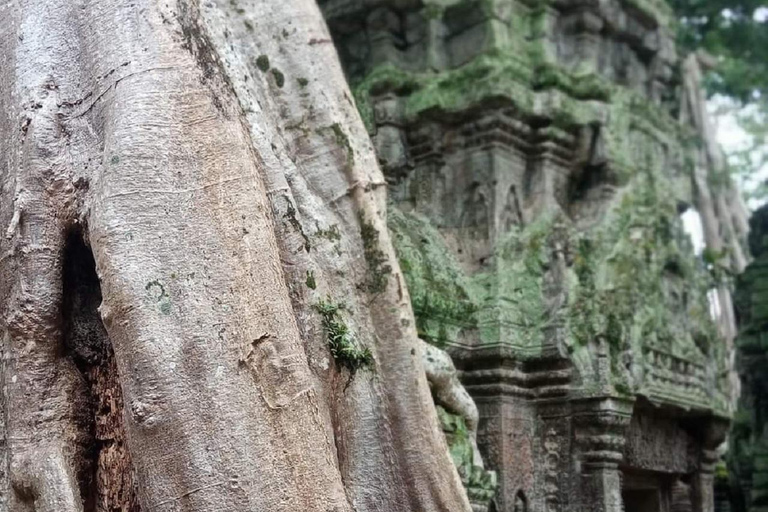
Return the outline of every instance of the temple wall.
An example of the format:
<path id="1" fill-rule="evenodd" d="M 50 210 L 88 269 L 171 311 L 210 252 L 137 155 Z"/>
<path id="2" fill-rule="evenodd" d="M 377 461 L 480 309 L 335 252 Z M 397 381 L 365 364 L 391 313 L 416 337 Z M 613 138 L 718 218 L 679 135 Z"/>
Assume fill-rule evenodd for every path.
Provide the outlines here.
<path id="1" fill-rule="evenodd" d="M 745 210 L 724 168 L 703 103 L 700 63 L 695 56 L 679 56 L 672 39 L 670 8 L 661 0 L 556 1 L 512 0 L 326 0 L 320 2 L 389 184 L 389 227 L 408 286 L 421 338 L 449 352 L 479 410 L 478 445 L 487 469 L 498 473 L 498 487 L 474 494 L 494 496 L 477 509 L 511 512 L 713 512 L 713 470 L 734 406 L 736 378 L 730 360 L 736 328 L 725 275 L 742 270 L 747 260 Z M 708 250 L 695 255 L 679 215 L 694 208 L 702 217 Z M 712 315 L 708 295 L 719 294 L 721 313 Z"/>

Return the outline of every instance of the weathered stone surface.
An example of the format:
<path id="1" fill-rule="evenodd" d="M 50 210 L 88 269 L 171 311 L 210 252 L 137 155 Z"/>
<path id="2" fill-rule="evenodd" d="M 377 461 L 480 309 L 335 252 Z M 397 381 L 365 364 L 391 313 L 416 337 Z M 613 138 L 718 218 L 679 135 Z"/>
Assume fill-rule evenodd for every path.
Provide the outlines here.
<path id="1" fill-rule="evenodd" d="M 747 255 L 745 210 L 726 174 L 703 103 L 698 59 L 677 55 L 670 27 L 670 10 L 663 1 L 393 0 L 326 0 L 320 2 L 390 185 L 389 225 L 409 290 L 421 338 L 449 352 L 479 410 L 478 443 L 487 467 L 499 473 L 499 488 L 490 506 L 495 511 L 578 511 L 713 510 L 714 449 L 723 441 L 735 394 L 735 380 L 729 360 L 736 327 L 726 277 L 743 269 Z M 691 207 L 700 212 L 707 245 L 703 256 L 695 254 L 679 215 Z"/>

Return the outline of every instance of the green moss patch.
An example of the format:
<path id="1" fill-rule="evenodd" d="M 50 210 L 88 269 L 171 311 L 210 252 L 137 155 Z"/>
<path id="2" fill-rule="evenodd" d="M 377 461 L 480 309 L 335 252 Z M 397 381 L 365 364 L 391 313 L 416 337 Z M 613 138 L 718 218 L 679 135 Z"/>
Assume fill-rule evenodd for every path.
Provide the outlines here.
<path id="1" fill-rule="evenodd" d="M 374 362 L 372 352 L 366 347 L 360 347 L 353 339 L 347 325 L 342 318 L 342 313 L 345 309 L 344 303 L 336 303 L 329 298 L 315 303 L 314 308 L 322 316 L 322 325 L 327 337 L 328 346 L 335 361 L 341 366 L 353 373 L 362 368 L 371 368 Z"/>
<path id="2" fill-rule="evenodd" d="M 283 73 L 279 70 L 276 68 L 272 68 L 271 72 L 274 78 L 276 85 L 280 88 L 284 87 L 285 81 L 285 77 Z"/>
<path id="3" fill-rule="evenodd" d="M 268 56 L 264 54 L 257 56 L 256 65 L 259 70 L 263 72 L 267 72 L 270 68 L 270 62 Z"/>

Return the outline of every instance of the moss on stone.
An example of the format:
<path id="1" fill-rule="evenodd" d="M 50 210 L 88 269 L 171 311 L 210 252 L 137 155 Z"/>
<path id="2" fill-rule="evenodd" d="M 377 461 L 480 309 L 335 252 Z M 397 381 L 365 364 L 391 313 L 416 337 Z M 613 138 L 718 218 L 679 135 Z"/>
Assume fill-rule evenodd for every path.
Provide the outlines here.
<path id="1" fill-rule="evenodd" d="M 551 236 L 556 236 L 553 227 L 557 221 L 556 216 L 546 215 L 525 227 L 515 226 L 498 242 L 493 257 L 495 264 L 492 268 L 473 277 L 474 295 L 478 297 L 479 310 L 477 315 L 481 342 L 492 344 L 503 340 L 506 345 L 514 349 L 519 358 L 526 359 L 539 356 L 543 347 L 545 329 L 553 315 L 547 308 L 544 295 L 544 275 L 550 264 Z"/>
<path id="2" fill-rule="evenodd" d="M 542 63 L 537 67 L 532 79 L 532 86 L 534 90 L 555 88 L 565 92 L 571 97 L 582 100 L 588 100 L 609 101 L 613 87 L 607 80 L 594 73 L 579 75 L 566 72 L 562 67 L 552 63 Z"/>
<path id="3" fill-rule="evenodd" d="M 419 336 L 432 344 L 442 347 L 456 339 L 462 330 L 475 328 L 477 306 L 470 295 L 470 283 L 442 239 L 441 235 L 425 218 L 413 213 L 404 213 L 391 204 L 388 209 L 388 225 L 396 252 L 409 292 L 416 319 L 416 325 Z"/>
<path id="4" fill-rule="evenodd" d="M 712 284 L 703 262 L 695 257 L 687 235 L 683 231 L 674 196 L 659 178 L 641 174 L 635 178 L 617 206 L 609 212 L 598 228 L 581 236 L 574 255 L 573 269 L 576 279 L 569 293 L 568 318 L 569 339 L 574 346 L 585 346 L 597 339 L 605 340 L 611 353 L 612 377 L 615 390 L 628 394 L 639 392 L 621 354 L 627 353 L 638 363 L 644 360 L 649 349 L 702 366 L 710 360 L 721 366 L 725 360 L 723 343 L 708 312 L 709 307 L 706 295 Z M 686 396 L 671 387 L 655 393 L 667 393 L 671 400 L 701 404 L 702 397 Z M 707 405 L 723 411 L 726 406 L 722 388 L 719 394 L 709 399 Z"/>
<path id="5" fill-rule="evenodd" d="M 450 413 L 438 404 L 436 408 L 441 427 L 446 437 L 450 454 L 471 501 L 488 502 L 493 498 L 498 487 L 496 473 L 474 465 L 474 449 L 470 439 L 470 435 L 463 417 Z"/>
<path id="6" fill-rule="evenodd" d="M 544 60 L 544 56 L 532 53 L 493 50 L 482 54 L 461 67 L 439 73 L 414 73 L 403 71 L 388 63 L 376 68 L 353 87 L 357 105 L 367 129 L 373 133 L 375 129 L 373 99 L 387 91 L 402 97 L 405 123 L 413 123 L 422 117 L 440 115 L 456 115 L 488 105 L 506 104 L 514 108 L 524 121 L 529 120 L 539 125 L 547 118 L 554 126 L 571 132 L 585 125 L 603 124 L 606 135 L 606 151 L 621 182 L 626 182 L 638 167 L 638 162 L 648 162 L 662 150 L 670 156 L 683 155 L 680 142 L 686 131 L 667 111 L 636 92 L 615 85 L 595 73 L 578 73 Z M 643 138 L 637 137 L 636 133 L 644 133 Z"/>
<path id="7" fill-rule="evenodd" d="M 425 17 L 454 16 L 470 6 L 482 11 L 485 49 L 463 65 L 444 71 L 408 72 L 387 62 L 353 83 L 355 96 L 368 130 L 376 131 L 374 104 L 383 98 L 388 108 L 394 95 L 405 131 L 434 122 L 455 125 L 501 109 L 529 127 L 543 140 L 558 140 L 570 145 L 589 129 L 599 128 L 599 148 L 610 187 L 620 196 L 607 213 L 582 232 L 564 215 L 542 218 L 498 237 L 492 254 L 479 272 L 471 276 L 454 260 L 439 230 L 426 217 L 389 207 L 389 227 L 414 308 L 419 335 L 438 346 L 478 339 L 482 347 L 501 346 L 519 359 L 538 358 L 553 342 L 565 344 L 586 388 L 596 382 L 595 348 L 609 350 L 609 379 L 615 393 L 626 397 L 644 391 L 642 379 L 651 372 L 655 352 L 716 373 L 724 369 L 706 360 L 724 360 L 722 341 L 709 314 L 706 293 L 718 280 L 706 263 L 695 257 L 682 230 L 677 208 L 683 202 L 689 203 L 693 192 L 678 185 L 689 181 L 693 166 L 689 156 L 691 129 L 682 126 L 670 113 L 640 92 L 615 83 L 584 66 L 573 69 L 554 62 L 546 24 L 553 20 L 551 1 L 527 1 L 521 13 L 499 13 L 492 2 L 460 0 L 444 9 L 424 9 Z M 708 404 L 671 384 L 654 384 L 682 406 L 713 406 L 722 413 L 725 385 L 719 377 L 706 376 Z M 659 0 L 617 0 L 647 25 L 666 24 L 667 7 Z M 559 242 L 568 246 L 566 276 L 552 276 L 553 249 Z M 504 42 L 492 33 L 491 21 L 504 23 L 504 30 L 517 27 Z M 552 233 L 562 220 L 561 235 Z M 760 343 L 755 335 L 747 342 Z"/>
<path id="8" fill-rule="evenodd" d="M 389 209 L 389 228 L 411 296 L 420 336 L 438 345 L 453 342 L 464 328 L 477 328 L 483 345 L 502 343 L 514 349 L 519 359 L 540 356 L 547 328 L 559 313 L 550 310 L 545 297 L 545 276 L 551 265 L 552 246 L 566 246 L 571 262 L 564 283 L 567 301 L 561 314 L 565 322 L 565 342 L 575 359 L 586 357 L 579 371 L 594 372 L 589 353 L 581 350 L 597 339 L 605 339 L 611 352 L 612 378 L 615 393 L 630 395 L 638 391 L 624 366 L 622 353 L 632 353 L 635 361 L 643 361 L 646 346 L 701 365 L 724 349 L 708 311 L 706 292 L 713 286 L 703 262 L 695 257 L 678 218 L 677 201 L 661 176 L 640 173 L 628 186 L 628 191 L 597 227 L 581 234 L 563 218 L 547 216 L 523 228 L 515 227 L 497 243 L 490 268 L 470 277 L 463 272 L 431 222 L 415 213 L 405 214 L 392 205 Z M 583 374 L 584 380 L 595 377 Z"/>
<path id="9" fill-rule="evenodd" d="M 315 231 L 315 236 L 329 240 L 329 241 L 336 242 L 341 240 L 341 234 L 339 228 L 337 224 L 333 224 L 328 227 L 329 228 L 323 229 L 318 228 L 316 232 Z"/>

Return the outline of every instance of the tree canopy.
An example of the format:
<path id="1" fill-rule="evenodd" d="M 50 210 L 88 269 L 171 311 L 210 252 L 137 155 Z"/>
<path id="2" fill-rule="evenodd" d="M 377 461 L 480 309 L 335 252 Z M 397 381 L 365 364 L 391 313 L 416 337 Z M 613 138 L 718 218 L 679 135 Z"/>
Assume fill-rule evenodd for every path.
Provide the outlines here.
<path id="1" fill-rule="evenodd" d="M 669 0 L 679 17 L 679 40 L 684 49 L 703 49 L 718 58 L 718 65 L 709 76 L 707 83 L 708 91 L 713 94 L 719 93 L 736 99 L 742 103 L 747 103 L 764 100 L 768 91 L 768 8 L 764 0 Z"/>

